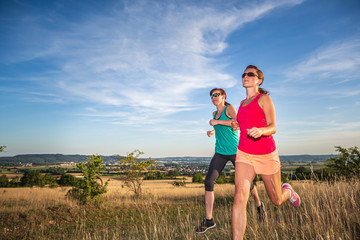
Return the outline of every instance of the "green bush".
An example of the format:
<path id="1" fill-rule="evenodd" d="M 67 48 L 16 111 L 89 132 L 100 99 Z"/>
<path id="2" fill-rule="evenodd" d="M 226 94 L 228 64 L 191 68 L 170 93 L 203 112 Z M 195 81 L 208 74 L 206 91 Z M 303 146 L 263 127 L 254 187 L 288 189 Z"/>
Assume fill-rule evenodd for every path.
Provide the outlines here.
<path id="1" fill-rule="evenodd" d="M 7 176 L 5 175 L 1 175 L 0 178 L 0 187 L 7 187 L 9 183 L 8 180 Z"/>
<path id="2" fill-rule="evenodd" d="M 76 186 L 76 184 L 78 180 L 76 177 L 70 174 L 63 174 L 59 180 L 58 183 L 61 186 Z"/>
<path id="3" fill-rule="evenodd" d="M 203 174 L 200 172 L 198 172 L 194 174 L 192 178 L 192 182 L 195 183 L 204 183 Z"/>
<path id="4" fill-rule="evenodd" d="M 343 148 L 340 146 L 335 146 L 336 150 L 340 154 L 336 157 L 328 158 L 326 166 L 331 169 L 332 169 L 337 176 L 344 177 L 349 180 L 353 178 L 360 178 L 360 153 L 358 147 L 352 147 L 348 149 Z"/>
<path id="5" fill-rule="evenodd" d="M 140 159 L 140 156 L 145 153 L 138 150 L 134 150 L 132 153 L 128 153 L 126 157 L 119 157 L 120 165 L 119 163 L 120 168 L 124 171 L 124 180 L 125 186 L 129 187 L 130 190 L 137 196 L 141 196 L 142 192 L 141 189 L 144 178 L 144 172 L 152 168 L 153 164 L 157 163 L 156 162 L 156 161 L 150 158 L 147 160 Z"/>
<path id="6" fill-rule="evenodd" d="M 186 184 L 185 180 L 184 179 L 180 181 L 173 181 L 172 185 L 177 186 L 185 186 Z"/>
<path id="7" fill-rule="evenodd" d="M 93 203 L 100 198 L 101 195 L 107 192 L 108 180 L 104 185 L 100 177 L 100 173 L 105 169 L 101 164 L 103 161 L 100 155 L 92 155 L 92 157 L 87 159 L 87 163 L 80 163 L 76 165 L 78 169 L 82 172 L 83 178 L 75 182 L 75 186 L 70 190 L 68 191 L 67 196 L 68 196 L 76 200 L 81 204 Z M 96 181 L 101 180 L 101 184 Z"/>

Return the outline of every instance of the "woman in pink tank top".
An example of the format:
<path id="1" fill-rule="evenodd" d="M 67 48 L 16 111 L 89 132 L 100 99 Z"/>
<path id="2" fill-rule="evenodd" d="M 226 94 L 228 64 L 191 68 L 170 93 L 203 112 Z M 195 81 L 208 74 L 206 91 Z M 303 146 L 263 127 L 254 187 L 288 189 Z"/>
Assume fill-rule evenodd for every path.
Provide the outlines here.
<path id="1" fill-rule="evenodd" d="M 296 207 L 300 207 L 300 197 L 287 182 L 281 185 L 281 176 L 280 161 L 272 134 L 275 134 L 276 130 L 275 108 L 270 97 L 265 90 L 260 87 L 264 80 L 264 74 L 259 68 L 253 65 L 248 65 L 242 77 L 242 82 L 243 86 L 246 90 L 246 98 L 241 102 L 237 116 L 237 121 L 232 119 L 232 125 L 234 129 L 240 129 L 240 138 L 236 157 L 235 172 L 235 193 L 232 216 L 232 227 L 233 239 L 243 239 L 246 227 L 246 207 L 249 195 L 250 186 L 256 174 L 260 174 L 269 197 L 272 202 L 277 206 L 288 200 Z"/>

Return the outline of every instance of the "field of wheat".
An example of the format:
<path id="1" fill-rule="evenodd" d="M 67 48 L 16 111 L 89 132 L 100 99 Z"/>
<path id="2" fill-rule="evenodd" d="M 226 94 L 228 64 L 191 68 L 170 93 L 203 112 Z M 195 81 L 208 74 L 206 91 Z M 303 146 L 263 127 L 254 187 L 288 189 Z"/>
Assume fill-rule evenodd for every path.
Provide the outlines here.
<path id="1" fill-rule="evenodd" d="M 170 180 L 145 181 L 143 188 L 143 198 L 134 198 L 120 180 L 112 179 L 108 187 L 109 191 L 105 195 L 102 202 L 95 206 L 81 206 L 64 196 L 69 188 L 0 188 L 0 239 L 137 239 L 231 239 L 231 213 L 234 190 L 234 185 L 229 184 L 215 185 L 215 192 L 214 217 L 217 226 L 203 234 L 196 234 L 195 230 L 204 216 L 204 188 L 202 184 L 191 183 L 191 179 L 187 179 L 187 186 L 179 187 L 173 186 Z M 308 181 L 292 183 L 297 192 L 301 195 L 302 203 L 301 208 L 294 208 L 288 201 L 278 208 L 272 205 L 261 182 L 257 184 L 260 197 L 265 205 L 267 216 L 265 222 L 258 222 L 253 200 L 249 198 L 248 209 L 248 222 L 245 239 L 360 239 L 360 181 L 349 182 L 321 183 Z"/>

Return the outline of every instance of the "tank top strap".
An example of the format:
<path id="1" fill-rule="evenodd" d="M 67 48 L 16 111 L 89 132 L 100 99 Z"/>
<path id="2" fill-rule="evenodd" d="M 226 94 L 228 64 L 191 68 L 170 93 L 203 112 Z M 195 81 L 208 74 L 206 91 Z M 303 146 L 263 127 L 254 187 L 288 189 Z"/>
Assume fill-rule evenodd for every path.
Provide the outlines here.
<path id="1" fill-rule="evenodd" d="M 258 101 L 258 99 L 259 99 L 261 95 L 264 95 L 261 93 L 259 93 L 254 100 L 255 102 L 255 100 Z"/>
<path id="2" fill-rule="evenodd" d="M 227 115 L 226 114 L 226 112 L 225 112 L 227 107 L 226 104 L 221 114 L 218 119 L 215 118 L 218 112 L 219 111 L 216 111 L 213 117 L 213 119 L 217 120 L 220 119 L 223 114 Z"/>
<path id="3" fill-rule="evenodd" d="M 223 110 L 221 115 L 225 114 L 226 116 L 226 112 L 227 106 L 226 104 Z"/>
<path id="4" fill-rule="evenodd" d="M 251 104 L 254 102 L 256 102 L 257 104 L 259 97 L 260 99 L 260 96 L 264 94 L 260 93 L 251 101 L 251 102 L 246 105 L 245 106 L 245 107 Z M 245 100 L 245 99 L 240 103 L 240 107 L 244 107 L 243 105 Z"/>

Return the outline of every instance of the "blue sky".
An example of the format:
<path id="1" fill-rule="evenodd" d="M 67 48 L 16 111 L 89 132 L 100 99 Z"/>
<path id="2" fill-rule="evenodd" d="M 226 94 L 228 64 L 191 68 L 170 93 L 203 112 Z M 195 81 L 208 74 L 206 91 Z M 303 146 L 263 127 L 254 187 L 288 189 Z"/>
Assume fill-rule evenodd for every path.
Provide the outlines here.
<path id="1" fill-rule="evenodd" d="M 238 108 L 240 102 L 245 96 L 245 91 L 241 85 L 241 75 L 248 64 L 258 65 L 265 75 L 263 87 L 270 91 L 276 110 L 278 132 L 274 136 L 280 155 L 301 154 L 332 154 L 338 145 L 345 147 L 360 146 L 360 0 L 314 0 L 224 1 L 126 0 L 94 1 L 2 0 L 0 6 L 0 145 L 7 145 L 6 150 L 0 156 L 35 153 L 90 154 L 112 155 L 128 153 L 138 148 L 150 157 L 183 156 L 213 156 L 215 139 L 206 137 L 206 131 L 212 129 L 208 122 L 214 109 L 209 97 L 210 88 L 221 87 L 227 91 L 229 102 Z"/>

